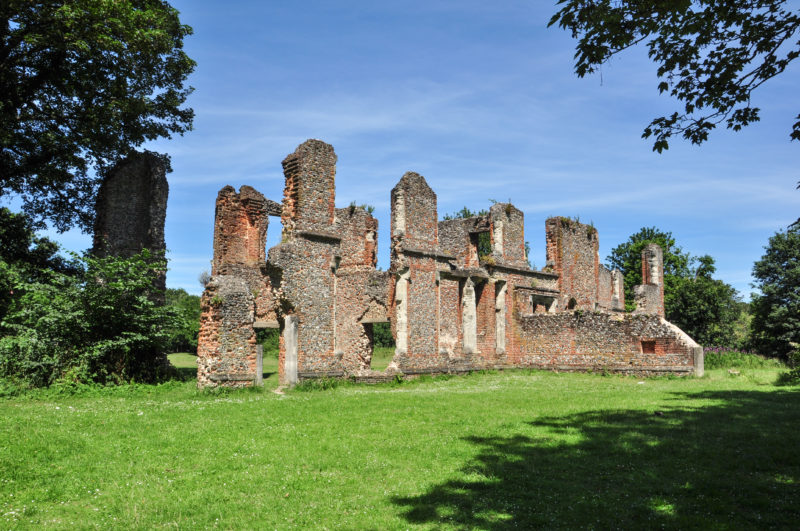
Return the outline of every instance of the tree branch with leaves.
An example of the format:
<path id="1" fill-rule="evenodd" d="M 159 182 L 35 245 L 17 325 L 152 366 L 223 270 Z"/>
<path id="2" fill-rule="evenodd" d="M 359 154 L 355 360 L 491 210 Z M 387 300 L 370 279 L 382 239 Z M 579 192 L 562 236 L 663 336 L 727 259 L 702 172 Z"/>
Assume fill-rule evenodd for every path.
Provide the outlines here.
<path id="1" fill-rule="evenodd" d="M 46 0 L 42 1 L 8 0 L 0 3 L 0 196 L 14 195 L 23 198 L 25 211 L 40 221 L 48 218 L 61 232 L 75 225 L 90 231 L 94 218 L 93 209 L 97 184 L 103 172 L 144 142 L 190 131 L 194 112 L 183 106 L 192 88 L 183 86 L 196 63 L 183 52 L 183 39 L 193 30 L 179 21 L 178 12 L 163 0 Z"/>
<path id="2" fill-rule="evenodd" d="M 760 108 L 751 104 L 752 93 L 766 81 L 781 74 L 800 54 L 800 10 L 787 8 L 785 0 L 661 0 L 649 1 L 627 0 L 559 0 L 560 9 L 548 23 L 569 30 L 578 41 L 575 56 L 575 71 L 579 77 L 595 72 L 615 55 L 638 44 L 646 44 L 650 59 L 658 65 L 658 92 L 668 93 L 682 103 L 682 110 L 654 119 L 644 130 L 642 138 L 654 138 L 653 151 L 668 150 L 670 137 L 680 136 L 696 145 L 706 141 L 711 131 L 721 124 L 735 131 L 760 120 Z M 800 114 L 790 133 L 791 140 L 800 140 Z"/>

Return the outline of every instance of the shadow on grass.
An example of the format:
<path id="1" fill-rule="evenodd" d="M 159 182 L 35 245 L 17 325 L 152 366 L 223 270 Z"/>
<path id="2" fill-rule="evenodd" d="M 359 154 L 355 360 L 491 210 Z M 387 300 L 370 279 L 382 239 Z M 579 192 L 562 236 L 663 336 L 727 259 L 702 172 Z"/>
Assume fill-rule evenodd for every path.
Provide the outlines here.
<path id="1" fill-rule="evenodd" d="M 633 410 L 595 411 L 567 416 L 535 419 L 523 433 L 507 437 L 469 437 L 465 439 L 479 448 L 476 457 L 463 468 L 459 477 L 434 486 L 419 496 L 392 499 L 409 523 L 490 529 L 523 528 L 654 528 L 752 529 L 759 528 L 796 529 L 800 520 L 800 390 L 785 390 L 768 392 L 745 391 L 676 394 L 673 404 L 695 399 L 717 400 L 718 404 L 697 408 L 666 405 L 656 413 Z"/>

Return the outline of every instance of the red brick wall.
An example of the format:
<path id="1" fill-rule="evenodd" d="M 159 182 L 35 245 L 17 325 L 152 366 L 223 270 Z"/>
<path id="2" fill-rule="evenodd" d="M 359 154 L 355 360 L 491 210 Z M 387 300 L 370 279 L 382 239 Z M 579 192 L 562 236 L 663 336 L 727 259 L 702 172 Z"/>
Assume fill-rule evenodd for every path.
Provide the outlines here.
<path id="1" fill-rule="evenodd" d="M 548 315 L 537 315 L 519 318 L 515 333 L 520 347 L 509 360 L 513 365 L 550 368 L 607 368 L 611 370 L 628 370 L 636 372 L 660 371 L 679 372 L 692 370 L 694 365 L 692 346 L 684 341 L 670 325 L 657 316 L 631 315 L 613 315 L 591 312 L 574 312 Z M 655 342 L 655 353 L 642 352 L 642 340 Z"/>

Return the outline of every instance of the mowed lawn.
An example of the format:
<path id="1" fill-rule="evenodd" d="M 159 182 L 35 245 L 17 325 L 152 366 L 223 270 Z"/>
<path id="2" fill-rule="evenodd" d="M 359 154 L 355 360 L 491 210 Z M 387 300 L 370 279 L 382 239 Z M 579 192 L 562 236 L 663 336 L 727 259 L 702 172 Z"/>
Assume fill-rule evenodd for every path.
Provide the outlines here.
<path id="1" fill-rule="evenodd" d="M 609 528 L 796 529 L 800 520 L 800 387 L 774 385 L 779 369 L 741 369 L 737 375 L 720 368 L 699 379 L 630 377 L 519 371 L 476 374 L 376 386 L 345 385 L 325 390 L 296 389 L 276 395 L 274 375 L 268 377 L 265 389 L 230 392 L 197 392 L 192 381 L 85 391 L 73 396 L 50 391 L 0 400 L 0 528 L 222 528 L 398 529 L 419 528 Z"/>

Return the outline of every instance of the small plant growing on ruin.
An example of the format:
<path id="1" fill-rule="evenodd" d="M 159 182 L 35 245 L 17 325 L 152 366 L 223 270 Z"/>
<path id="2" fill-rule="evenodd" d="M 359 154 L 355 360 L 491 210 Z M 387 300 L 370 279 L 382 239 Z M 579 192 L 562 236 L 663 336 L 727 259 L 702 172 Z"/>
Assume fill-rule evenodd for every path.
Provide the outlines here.
<path id="1" fill-rule="evenodd" d="M 348 207 L 349 211 L 349 215 L 353 215 L 356 209 L 361 209 L 365 211 L 369 214 L 372 214 L 376 208 L 372 205 L 366 204 L 357 205 L 355 201 L 352 201 Z"/>
<path id="2" fill-rule="evenodd" d="M 216 295 L 211 298 L 210 303 L 213 307 L 218 307 L 222 305 L 224 301 L 222 297 L 218 295 Z"/>

